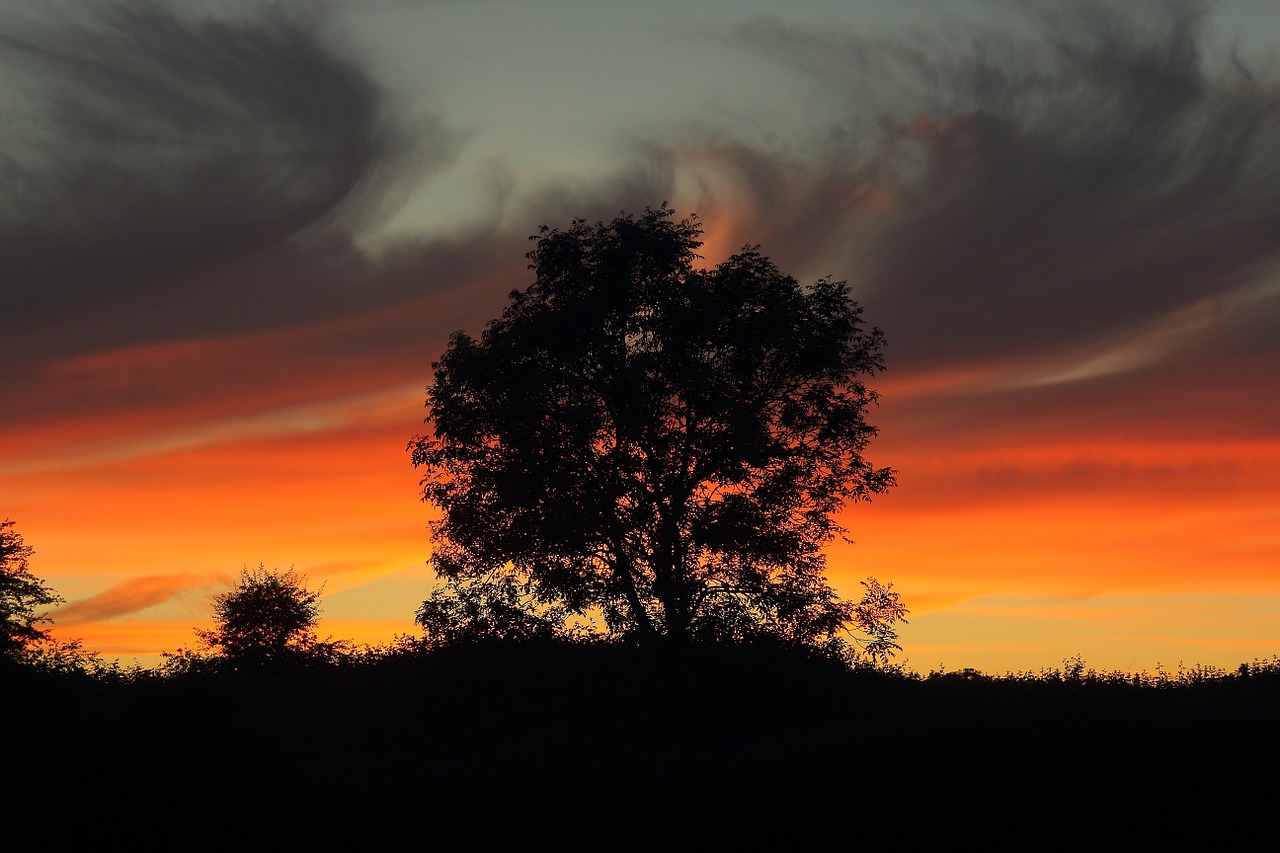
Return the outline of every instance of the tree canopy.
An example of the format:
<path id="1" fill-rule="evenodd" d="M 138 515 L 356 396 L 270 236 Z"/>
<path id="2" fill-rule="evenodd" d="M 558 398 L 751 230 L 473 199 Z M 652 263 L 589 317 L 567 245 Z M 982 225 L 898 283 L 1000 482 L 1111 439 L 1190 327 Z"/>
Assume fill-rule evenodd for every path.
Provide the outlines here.
<path id="1" fill-rule="evenodd" d="M 702 231 L 695 217 L 678 221 L 667 207 L 592 225 L 578 219 L 566 230 L 543 228 L 528 255 L 535 281 L 513 293 L 505 310 L 477 339 L 460 330 L 451 337 L 428 390 L 429 432 L 409 443 L 425 499 L 444 512 L 432 525 L 434 569 L 454 586 L 512 577 L 539 603 L 579 613 L 599 612 L 612 634 L 650 641 L 734 640 L 766 635 L 807 645 L 861 623 L 856 604 L 840 600 L 826 579 L 823 547 L 845 532 L 836 515 L 849 502 L 865 500 L 894 484 L 893 471 L 872 466 L 862 454 L 876 430 L 864 418 L 877 396 L 864 380 L 883 368 L 881 331 L 867 327 L 846 283 L 826 278 L 804 287 L 750 245 L 712 269 L 696 266 Z"/>
<path id="2" fill-rule="evenodd" d="M 37 626 L 51 621 L 42 609 L 63 603 L 64 599 L 46 586 L 44 582 L 29 572 L 29 559 L 34 551 L 13 528 L 14 521 L 7 519 L 0 523 L 0 659 L 19 660 L 35 646 L 49 639 L 48 631 Z"/>

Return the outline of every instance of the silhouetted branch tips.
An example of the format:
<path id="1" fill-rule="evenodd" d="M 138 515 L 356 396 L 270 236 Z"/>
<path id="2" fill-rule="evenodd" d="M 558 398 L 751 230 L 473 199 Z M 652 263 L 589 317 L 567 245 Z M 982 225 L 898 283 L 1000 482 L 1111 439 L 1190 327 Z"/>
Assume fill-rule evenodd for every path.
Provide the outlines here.
<path id="1" fill-rule="evenodd" d="M 897 642 L 896 623 L 909 623 L 905 617 L 909 611 L 900 600 L 900 594 L 892 589 L 893 583 L 882 584 L 874 578 L 868 578 L 860 583 L 865 589 L 863 597 L 853 609 L 853 624 L 869 638 L 865 640 L 854 638 L 872 662 L 884 664 L 897 651 L 903 650 Z"/>
<path id="2" fill-rule="evenodd" d="M 0 525 L 0 658 L 12 662 L 26 662 L 42 645 L 50 642 L 48 630 L 38 626 L 52 622 L 45 609 L 63 603 L 64 599 L 30 572 L 29 559 L 34 551 L 15 529 L 13 520 L 5 519 Z"/>

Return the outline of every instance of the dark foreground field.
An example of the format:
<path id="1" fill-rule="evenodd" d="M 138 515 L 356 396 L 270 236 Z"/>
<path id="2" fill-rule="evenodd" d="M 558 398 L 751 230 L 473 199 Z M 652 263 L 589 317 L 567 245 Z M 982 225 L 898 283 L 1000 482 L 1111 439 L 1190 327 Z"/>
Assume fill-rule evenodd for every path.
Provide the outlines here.
<path id="1" fill-rule="evenodd" d="M 3 746 L 0 848 L 93 849 L 615 849 L 1197 849 L 1275 849 L 1280 678 L 1273 670 L 1159 687 L 1085 678 L 994 679 L 957 675 L 920 679 L 844 668 L 773 652 L 706 650 L 678 659 L 609 647 L 494 646 L 398 657 L 336 669 L 238 672 L 112 683 L 20 672 L 1 673 Z"/>

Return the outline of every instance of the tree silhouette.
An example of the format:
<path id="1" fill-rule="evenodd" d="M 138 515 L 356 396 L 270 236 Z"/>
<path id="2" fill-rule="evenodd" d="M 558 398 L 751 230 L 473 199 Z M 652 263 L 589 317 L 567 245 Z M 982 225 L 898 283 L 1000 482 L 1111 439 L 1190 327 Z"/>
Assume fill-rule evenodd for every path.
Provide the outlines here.
<path id="1" fill-rule="evenodd" d="M 331 642 L 318 640 L 314 631 L 321 609 L 319 602 L 323 590 L 307 590 L 307 577 L 294 571 L 267 570 L 261 565 L 256 569 L 243 569 L 235 588 L 214 598 L 215 627 L 211 630 L 195 630 L 196 634 L 204 646 L 215 655 L 237 663 L 269 663 L 311 657 L 331 656 L 337 647 Z M 181 651 L 169 657 L 180 667 L 193 662 L 193 653 Z"/>
<path id="2" fill-rule="evenodd" d="M 49 640 L 48 630 L 36 626 L 53 621 L 39 609 L 63 603 L 64 599 L 46 586 L 44 582 L 30 573 L 28 562 L 33 550 L 13 528 L 14 521 L 6 519 L 0 523 L 0 657 L 12 661 L 22 660 L 35 647 Z"/>
<path id="3" fill-rule="evenodd" d="M 891 469 L 872 467 L 861 454 L 876 431 L 864 418 L 876 395 L 863 380 L 882 368 L 882 332 L 866 328 L 846 283 L 826 278 L 804 287 L 750 246 L 710 270 L 695 267 L 702 231 L 695 218 L 677 221 L 667 207 L 592 225 L 578 219 L 565 231 L 543 228 L 528 256 L 535 283 L 511 294 L 508 307 L 477 339 L 457 331 L 437 364 L 428 395 L 430 433 L 410 441 L 413 463 L 423 471 L 423 498 L 444 510 L 432 527 L 436 573 L 456 585 L 510 577 L 536 601 L 578 613 L 599 611 L 611 633 L 643 642 L 748 639 L 765 635 L 803 644 L 818 643 L 859 622 L 858 605 L 840 600 L 828 584 L 821 549 L 844 530 L 835 515 L 846 503 L 870 498 L 895 483 Z"/>

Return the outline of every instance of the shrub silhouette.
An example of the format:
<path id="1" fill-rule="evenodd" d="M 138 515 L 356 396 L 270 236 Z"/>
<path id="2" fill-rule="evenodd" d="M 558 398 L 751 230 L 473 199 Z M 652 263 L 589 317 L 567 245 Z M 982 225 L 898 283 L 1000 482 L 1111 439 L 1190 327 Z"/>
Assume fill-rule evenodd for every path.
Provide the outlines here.
<path id="1" fill-rule="evenodd" d="M 243 569 L 235 588 L 215 597 L 213 604 L 215 627 L 208 630 L 196 629 L 195 633 L 202 646 L 200 650 L 179 649 L 177 653 L 165 653 L 168 669 L 180 671 L 226 662 L 235 665 L 259 665 L 332 659 L 345 650 L 345 643 L 319 640 L 314 630 L 321 611 L 320 598 L 323 590 L 308 590 L 306 576 L 294 571 L 268 570 L 261 565 L 256 569 Z"/>
<path id="2" fill-rule="evenodd" d="M 695 267 L 702 231 L 695 218 L 676 221 L 666 207 L 593 225 L 577 220 L 565 231 L 543 228 L 528 256 L 536 278 L 477 339 L 457 331 L 437 364 L 428 397 L 430 433 L 410 442 L 414 465 L 423 470 L 423 498 L 444 510 L 433 526 L 433 567 L 464 603 L 468 583 L 493 592 L 506 576 L 532 605 L 600 615 L 609 635 L 644 642 L 742 641 L 765 636 L 800 645 L 823 644 L 873 612 L 838 597 L 825 579 L 824 546 L 844 532 L 835 515 L 847 502 L 867 499 L 894 484 L 893 471 L 871 466 L 861 454 L 876 431 L 864 416 L 877 397 L 864 380 L 882 368 L 880 330 L 866 328 L 846 283 L 824 279 L 804 287 L 750 246 L 710 270 Z M 441 608 L 429 600 L 418 617 L 429 630 Z M 874 647 L 883 654 L 894 649 L 892 637 Z"/>

